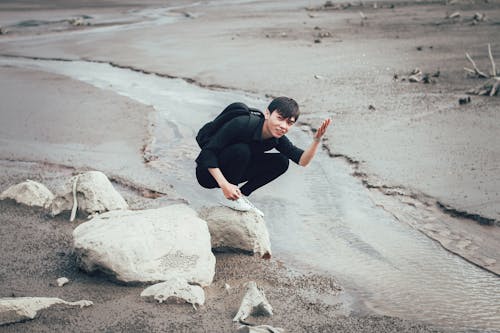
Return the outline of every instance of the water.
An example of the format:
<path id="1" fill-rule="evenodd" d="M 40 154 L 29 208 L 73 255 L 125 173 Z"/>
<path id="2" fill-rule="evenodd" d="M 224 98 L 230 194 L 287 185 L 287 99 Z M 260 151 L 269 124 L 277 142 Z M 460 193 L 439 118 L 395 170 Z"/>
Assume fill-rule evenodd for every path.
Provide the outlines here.
<path id="1" fill-rule="evenodd" d="M 308 168 L 291 167 L 288 173 L 269 186 L 260 190 L 253 196 L 256 204 L 265 211 L 275 257 L 298 269 L 332 274 L 338 278 L 347 291 L 355 295 L 364 307 L 376 312 L 425 322 L 454 330 L 500 331 L 500 279 L 494 275 L 482 270 L 451 254 L 419 232 L 400 222 L 373 202 L 367 189 L 355 178 L 349 175 L 353 171 L 342 160 L 329 158 L 326 154 L 320 152 Z M 159 158 L 153 165 L 168 170 L 171 184 L 196 207 L 211 201 L 215 191 L 200 190 L 193 177 L 193 161 L 198 151 L 193 138 L 196 131 L 202 124 L 215 116 L 226 104 L 239 100 L 264 109 L 267 102 L 264 98 L 235 91 L 217 91 L 204 89 L 177 79 L 170 79 L 112 67 L 106 64 L 75 61 L 71 62 L 45 61 L 15 58 L 0 58 L 0 64 L 40 70 L 61 74 L 90 84 L 98 88 L 112 91 L 153 107 L 157 111 L 151 121 L 156 124 L 150 151 Z M 306 133 L 296 129 L 290 136 L 297 145 L 306 146 L 310 139 Z"/>

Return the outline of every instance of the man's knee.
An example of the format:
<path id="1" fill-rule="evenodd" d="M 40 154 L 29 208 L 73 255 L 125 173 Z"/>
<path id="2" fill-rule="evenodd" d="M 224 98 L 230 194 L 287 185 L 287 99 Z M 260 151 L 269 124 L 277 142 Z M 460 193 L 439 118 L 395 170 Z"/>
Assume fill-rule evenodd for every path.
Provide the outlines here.
<path id="1" fill-rule="evenodd" d="M 281 154 L 277 154 L 276 159 L 276 166 L 278 170 L 282 173 L 286 172 L 289 166 L 289 158 L 284 155 L 280 153 Z"/>

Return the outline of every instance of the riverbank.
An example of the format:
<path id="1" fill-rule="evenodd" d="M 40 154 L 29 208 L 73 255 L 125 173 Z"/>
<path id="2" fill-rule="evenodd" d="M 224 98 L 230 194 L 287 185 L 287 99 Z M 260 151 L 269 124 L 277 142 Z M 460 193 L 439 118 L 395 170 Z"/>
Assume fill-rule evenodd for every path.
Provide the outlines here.
<path id="1" fill-rule="evenodd" d="M 472 97 L 472 103 L 459 107 L 457 101 L 469 87 L 480 81 L 463 76 L 463 53 L 471 47 L 473 56 L 484 67 L 487 54 L 481 50 L 495 30 L 499 10 L 494 3 L 451 7 L 430 3 L 408 6 L 395 3 L 395 8 L 367 6 L 332 11 L 310 1 L 299 4 L 244 2 L 236 4 L 207 3 L 170 9 L 151 3 L 142 7 L 63 4 L 58 10 L 20 8 L 6 2 L 0 17 L 5 35 L 0 36 L 0 54 L 26 57 L 110 63 L 114 66 L 179 78 L 217 91 L 235 88 L 262 96 L 291 95 L 298 100 L 303 111 L 300 124 L 305 131 L 327 115 L 335 120 L 324 147 L 329 155 L 343 157 L 354 167 L 355 175 L 376 193 L 373 200 L 406 224 L 413 220 L 439 223 L 441 210 L 427 212 L 429 219 L 401 209 L 401 201 L 411 207 L 436 205 L 498 221 L 497 205 L 499 181 L 495 167 L 500 157 L 497 145 L 493 145 L 499 127 L 498 97 Z M 145 305 L 138 297 L 138 289 L 117 287 L 97 277 L 88 277 L 77 271 L 70 250 L 70 225 L 61 219 L 51 220 L 8 202 L 2 206 L 1 220 L 13 222 L 14 228 L 3 226 L 5 241 L 2 290 L 11 290 L 19 296 L 48 293 L 52 296 L 83 298 L 92 297 L 103 302 L 92 310 L 48 312 L 39 320 L 24 324 L 30 331 L 63 330 L 66 324 L 80 331 L 100 329 L 120 331 L 131 327 L 146 331 L 187 329 L 195 331 L 234 330 L 230 320 L 217 321 L 213 318 L 231 318 L 249 272 L 256 273 L 278 311 L 268 324 L 285 327 L 289 331 L 433 331 L 425 326 L 387 317 L 366 317 L 365 306 L 349 303 L 336 288 L 333 278 L 294 272 L 280 266 L 280 261 L 263 262 L 243 256 L 218 256 L 216 283 L 207 292 L 207 306 L 196 313 L 187 307 Z M 34 69 L 21 69 L 7 65 L 1 68 L 2 109 L 1 147 L 2 169 L 8 171 L 1 179 L 1 189 L 25 179 L 57 181 L 60 176 L 88 168 L 103 170 L 127 196 L 136 209 L 182 201 L 200 206 L 199 195 L 185 196 L 196 191 L 182 189 L 183 184 L 192 184 L 168 164 L 155 159 L 154 147 L 156 110 L 103 88 L 99 89 L 71 78 Z M 451 218 L 447 231 L 439 224 L 438 233 L 445 246 L 453 239 L 472 256 L 479 254 L 480 266 L 498 267 L 498 227 L 483 226 L 470 243 L 466 234 L 475 234 L 476 221 L 463 218 L 458 229 Z M 413 84 L 393 78 L 404 76 L 414 67 L 442 73 L 431 85 Z M 13 260 L 20 255 L 11 236 L 16 231 L 30 249 L 24 262 Z M 75 279 L 70 289 L 52 288 L 49 281 L 64 273 Z M 184 167 L 194 152 L 192 146 L 184 145 L 172 156 Z M 31 17 L 55 22 L 27 28 L 15 24 Z M 476 10 L 486 11 L 488 20 L 472 26 L 467 19 Z M 193 128 L 178 127 L 165 140 L 186 137 Z M 452 8 L 461 11 L 462 20 L 448 22 L 443 19 Z M 63 20 L 76 15 L 91 23 L 79 27 Z M 228 296 L 222 286 L 227 280 L 237 290 Z M 396 193 L 398 204 L 393 207 L 385 201 Z M 160 199 L 148 199 L 148 189 L 160 194 Z M 89 320 L 99 327 L 84 327 Z M 19 226 L 29 220 L 26 231 Z M 191 116 L 172 113 L 172 117 L 185 117 Z M 164 319 L 164 313 L 176 314 Z M 499 46 L 492 44 L 495 55 Z M 16 331 L 16 324 L 6 329 Z M 62 261 L 56 253 L 64 253 Z M 49 230 L 55 234 L 43 236 Z"/>

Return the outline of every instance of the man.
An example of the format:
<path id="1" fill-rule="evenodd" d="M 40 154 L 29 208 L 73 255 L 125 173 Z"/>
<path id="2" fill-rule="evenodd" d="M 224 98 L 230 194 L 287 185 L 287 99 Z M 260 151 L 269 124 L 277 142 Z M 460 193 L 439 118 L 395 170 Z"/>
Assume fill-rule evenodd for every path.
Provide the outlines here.
<path id="1" fill-rule="evenodd" d="M 238 116 L 228 121 L 214 134 L 203 148 L 196 160 L 197 164 L 196 173 L 197 179 L 200 185 L 206 188 L 221 188 L 224 197 L 221 203 L 226 206 L 239 211 L 248 211 L 253 210 L 261 216 L 265 215 L 246 198 L 254 191 L 272 181 L 284 173 L 288 169 L 289 159 L 301 166 L 307 166 L 314 156 L 322 138 L 332 120 L 325 119 L 314 135 L 312 144 L 305 151 L 293 145 L 285 135 L 298 119 L 300 113 L 298 105 L 293 99 L 286 97 L 278 97 L 271 102 L 265 112 L 263 118 L 253 115 Z M 276 147 L 277 153 L 264 153 Z"/>

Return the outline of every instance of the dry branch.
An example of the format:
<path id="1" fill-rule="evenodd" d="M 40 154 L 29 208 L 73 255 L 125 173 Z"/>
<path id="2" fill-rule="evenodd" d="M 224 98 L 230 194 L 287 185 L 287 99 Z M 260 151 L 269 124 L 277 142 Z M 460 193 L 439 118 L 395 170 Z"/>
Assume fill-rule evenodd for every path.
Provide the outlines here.
<path id="1" fill-rule="evenodd" d="M 487 75 L 479 70 L 474 62 L 467 52 L 466 55 L 467 59 L 473 64 L 474 70 L 473 70 L 464 66 L 464 70 L 468 72 L 476 75 L 481 78 L 488 78 L 488 80 L 482 85 L 476 88 L 469 90 L 468 93 L 473 94 L 480 95 L 493 96 L 497 95 L 499 91 L 500 81 L 500 77 L 497 76 L 496 65 L 492 53 L 491 48 L 491 44 L 488 44 L 488 54 L 491 64 L 491 75 Z"/>
<path id="2" fill-rule="evenodd" d="M 495 77 L 497 76 L 496 71 L 496 65 L 492 55 L 491 48 L 491 44 L 488 44 L 488 52 L 492 67 L 492 70 L 491 75 Z"/>
<path id="3" fill-rule="evenodd" d="M 484 78 L 488 78 L 489 76 L 482 72 L 478 69 L 475 63 L 468 53 L 466 53 L 466 56 L 469 61 L 470 61 L 474 68 L 474 73 L 478 75 L 480 77 Z"/>
<path id="4" fill-rule="evenodd" d="M 497 78 L 492 78 L 487 81 L 487 82 L 476 88 L 471 89 L 466 93 L 477 95 L 489 96 L 493 96 L 498 95 L 500 83 L 500 78 L 496 77 Z"/>

